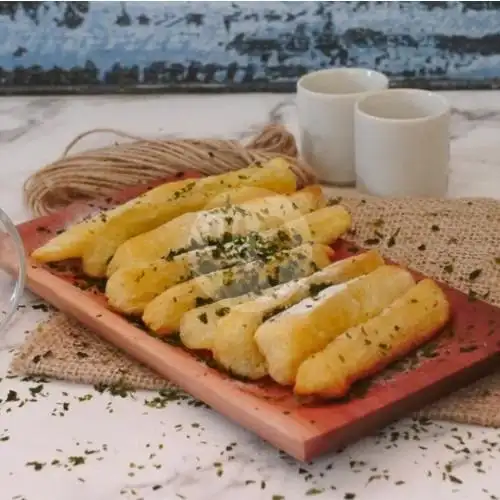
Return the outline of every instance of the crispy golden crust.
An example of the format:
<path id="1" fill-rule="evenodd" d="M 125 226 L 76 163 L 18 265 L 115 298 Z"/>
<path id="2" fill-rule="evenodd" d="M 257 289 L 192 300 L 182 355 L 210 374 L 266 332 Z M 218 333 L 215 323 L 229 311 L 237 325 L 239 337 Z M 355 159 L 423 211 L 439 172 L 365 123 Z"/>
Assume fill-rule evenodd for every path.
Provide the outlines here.
<path id="1" fill-rule="evenodd" d="M 394 266 L 384 265 L 363 277 L 346 283 L 325 289 L 314 298 L 303 301 L 263 323 L 254 336 L 260 351 L 266 359 L 270 376 L 277 382 L 284 385 L 290 385 L 294 383 L 297 370 L 301 363 L 311 355 L 321 350 L 337 336 L 347 329 L 377 315 L 396 298 L 404 293 L 415 283 L 409 271 Z"/>
<path id="2" fill-rule="evenodd" d="M 84 270 L 88 275 L 101 277 L 105 275 L 107 265 L 118 247 L 127 240 L 145 232 L 150 231 L 170 220 L 185 213 L 200 210 L 218 194 L 226 191 L 244 186 L 249 186 L 269 188 L 270 191 L 288 193 L 295 190 L 295 176 L 286 162 L 270 168 L 253 168 L 248 175 L 236 172 L 191 181 L 183 190 L 174 192 L 171 196 L 156 202 L 144 201 L 136 204 L 128 210 L 108 220 L 100 231 L 96 233 L 87 247 L 82 257 Z"/>
<path id="3" fill-rule="evenodd" d="M 238 305 L 257 298 L 259 295 L 255 293 L 250 293 L 236 297 L 220 300 L 214 303 L 192 309 L 184 314 L 181 319 L 180 326 L 180 337 L 181 341 L 186 347 L 196 350 L 212 350 L 214 336 L 220 320 L 229 313 L 232 308 Z M 274 289 L 262 290 L 262 295 L 269 293 Z"/>
<path id="4" fill-rule="evenodd" d="M 352 221 L 351 214 L 342 206 L 336 205 L 334 206 L 324 207 L 285 223 L 279 229 L 289 235 L 291 239 L 302 242 L 311 241 L 318 243 L 331 244 L 346 232 L 351 227 Z"/>
<path id="5" fill-rule="evenodd" d="M 345 208 L 338 206 L 327 207 L 298 218 L 281 227 L 267 230 L 260 234 L 252 234 L 240 237 L 222 245 L 206 247 L 181 254 L 169 260 L 162 258 L 149 262 L 121 267 L 109 278 L 106 288 L 106 294 L 110 306 L 120 312 L 134 315 L 141 314 L 148 303 L 161 293 L 170 287 L 198 276 L 247 262 L 264 258 L 281 250 L 294 247 L 305 242 L 315 242 L 325 244 L 331 244 L 350 227 L 351 218 Z"/>
<path id="6" fill-rule="evenodd" d="M 237 375 L 251 379 L 259 379 L 267 374 L 267 365 L 264 357 L 260 352 L 254 339 L 254 335 L 264 320 L 281 310 L 288 308 L 308 296 L 319 287 L 339 283 L 372 271 L 383 264 L 383 259 L 375 250 L 360 255 L 339 261 L 308 277 L 274 288 L 272 293 L 243 303 L 234 307 L 218 322 L 214 322 L 209 325 L 203 325 L 190 322 L 187 326 L 196 329 L 183 335 L 191 337 L 191 346 L 198 332 L 206 347 L 210 348 L 208 340 L 207 330 L 211 330 L 213 341 L 212 349 L 214 357 L 225 369 Z"/>
<path id="7" fill-rule="evenodd" d="M 111 276 L 120 267 L 156 260 L 173 252 L 178 253 L 186 250 L 194 245 L 206 246 L 212 242 L 224 242 L 228 235 L 232 238 L 249 234 L 254 231 L 259 232 L 282 225 L 286 221 L 297 218 L 301 215 L 311 212 L 324 202 L 323 194 L 318 186 L 311 186 L 289 196 L 275 195 L 248 201 L 239 205 L 224 206 L 206 211 L 187 213 L 160 226 L 153 230 L 134 237 L 121 244 L 108 266 L 107 275 Z"/>
<path id="8" fill-rule="evenodd" d="M 424 279 L 395 301 L 380 314 L 364 323 L 348 329 L 321 351 L 306 359 L 300 366 L 297 374 L 294 392 L 301 396 L 316 396 L 320 398 L 337 398 L 345 396 L 354 382 L 368 376 L 376 373 L 393 361 L 402 357 L 431 338 L 450 320 L 450 306 L 444 293 L 436 283 L 429 279 Z"/>
<path id="9" fill-rule="evenodd" d="M 296 189 L 296 178 L 288 162 L 281 158 L 275 158 L 267 163 L 264 167 L 256 166 L 196 180 L 190 179 L 163 184 L 126 203 L 115 208 L 96 215 L 86 222 L 74 225 L 32 253 L 33 258 L 41 262 L 50 262 L 87 256 L 86 268 L 90 275 L 103 276 L 107 263 L 120 244 L 129 238 L 150 230 L 183 213 L 201 209 L 219 193 L 245 186 L 267 189 L 273 192 L 285 194 L 293 193 Z M 89 247 L 95 246 L 94 254 Z"/>
<path id="10" fill-rule="evenodd" d="M 218 324 L 212 347 L 212 352 L 214 359 L 231 374 L 254 380 L 264 377 L 267 373 L 267 366 L 265 358 L 262 356 L 253 339 L 254 333 L 258 327 L 261 321 L 260 315 L 243 310 L 236 310 L 236 307 L 228 316 L 221 319 Z"/>
<path id="11" fill-rule="evenodd" d="M 54 237 L 44 245 L 32 252 L 31 256 L 40 262 L 51 262 L 74 258 L 78 258 L 82 257 L 85 249 L 95 236 L 105 227 L 106 223 L 112 220 L 116 217 L 120 217 L 125 213 L 139 204 L 166 200 L 176 192 L 180 192 L 193 182 L 192 179 L 163 184 L 127 202 L 112 209 L 101 212 L 81 222 L 73 224 L 62 233 Z"/>
<path id="12" fill-rule="evenodd" d="M 109 306 L 119 312 L 130 315 L 141 315 L 148 303 L 161 293 L 170 287 L 191 278 L 189 263 L 185 261 L 187 254 L 183 254 L 174 261 L 168 261 L 160 259 L 156 262 L 142 264 L 135 266 L 121 268 L 107 280 L 105 291 Z"/>
<path id="13" fill-rule="evenodd" d="M 265 263 L 256 261 L 207 274 L 173 287 L 165 291 L 148 304 L 144 311 L 143 320 L 149 328 L 159 334 L 167 334 L 178 331 L 182 316 L 188 311 L 207 302 L 244 294 L 262 289 L 300 277 L 312 274 L 316 269 L 326 267 L 331 261 L 334 252 L 330 247 L 316 244 L 306 244 L 296 248 L 281 252 Z"/>
<path id="14" fill-rule="evenodd" d="M 247 186 L 242 187 L 232 190 L 223 192 L 214 196 L 204 205 L 203 210 L 209 210 L 224 206 L 240 204 L 244 203 L 248 201 L 275 195 L 280 193 L 269 189 L 257 187 Z"/>

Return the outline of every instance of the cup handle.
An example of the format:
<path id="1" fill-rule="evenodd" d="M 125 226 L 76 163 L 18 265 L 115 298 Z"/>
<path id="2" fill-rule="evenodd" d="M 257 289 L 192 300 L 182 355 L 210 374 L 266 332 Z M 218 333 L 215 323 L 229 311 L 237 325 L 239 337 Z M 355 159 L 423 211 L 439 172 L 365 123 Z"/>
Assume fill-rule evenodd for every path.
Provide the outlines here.
<path id="1" fill-rule="evenodd" d="M 5 270 L 16 278 L 16 282 L 11 294 L 8 309 L 0 317 L 0 333 L 1 335 L 16 311 L 24 292 L 26 277 L 26 257 L 23 242 L 16 227 L 12 221 L 3 210 L 0 209 L 0 223 L 5 227 L 5 232 L 0 235 L 0 263 Z"/>

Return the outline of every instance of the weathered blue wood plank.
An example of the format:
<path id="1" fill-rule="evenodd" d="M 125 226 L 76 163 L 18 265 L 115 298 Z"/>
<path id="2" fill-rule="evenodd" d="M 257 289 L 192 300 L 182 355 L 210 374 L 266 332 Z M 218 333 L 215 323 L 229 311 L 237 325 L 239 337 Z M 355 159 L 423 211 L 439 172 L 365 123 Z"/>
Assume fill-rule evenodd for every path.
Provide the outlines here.
<path id="1" fill-rule="evenodd" d="M 194 88 L 292 90 L 299 76 L 307 71 L 334 66 L 358 66 L 376 68 L 389 74 L 394 84 L 433 87 L 496 87 L 500 79 L 500 2 L 0 2 L 0 89 L 42 89 L 46 87 L 107 89 L 149 87 L 172 90 Z"/>

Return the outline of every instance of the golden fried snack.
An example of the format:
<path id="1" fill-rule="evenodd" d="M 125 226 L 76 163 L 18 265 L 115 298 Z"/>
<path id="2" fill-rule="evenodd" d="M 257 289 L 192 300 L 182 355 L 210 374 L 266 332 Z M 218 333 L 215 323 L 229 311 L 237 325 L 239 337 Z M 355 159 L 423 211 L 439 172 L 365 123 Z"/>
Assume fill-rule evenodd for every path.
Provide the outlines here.
<path id="1" fill-rule="evenodd" d="M 180 200 L 173 202 L 170 209 L 171 216 L 166 221 L 172 221 L 173 226 L 164 221 L 162 225 L 155 223 L 149 227 L 145 223 L 146 219 L 142 213 L 140 221 L 128 220 L 126 225 L 116 220 L 106 226 L 106 230 L 99 235 L 87 249 L 83 256 L 83 269 L 86 274 L 97 277 L 105 275 L 109 263 L 116 251 L 123 243 L 127 244 L 125 251 L 121 251 L 111 265 L 111 269 L 124 263 L 136 262 L 135 257 L 144 260 L 161 257 L 166 252 L 173 250 L 168 243 L 164 248 L 161 241 L 172 240 L 184 247 L 192 241 L 207 244 L 203 239 L 211 234 L 217 237 L 217 228 L 225 227 L 227 230 L 241 219 L 244 212 L 231 215 L 235 207 L 244 207 L 252 201 L 236 206 L 221 207 L 207 212 L 213 215 L 217 213 L 215 220 L 211 217 L 205 218 L 193 211 L 202 208 L 202 204 L 193 207 L 191 201 L 197 197 L 204 197 L 206 203 L 210 201 L 209 192 L 204 192 L 200 194 L 193 194 L 186 203 L 192 205 L 187 209 L 183 208 L 179 213 L 177 207 L 184 207 Z M 293 200 L 298 203 L 297 211 L 301 208 L 300 201 L 305 203 L 313 198 L 311 191 L 308 199 L 305 192 Z M 272 217 L 263 219 L 263 227 L 272 227 L 277 224 Z M 157 248 L 157 252 L 150 256 L 146 248 L 152 249 Z M 140 237 L 149 231 L 153 232 L 146 237 Z M 152 245 L 144 248 L 143 244 Z M 174 219 L 182 213 L 179 219 Z M 318 201 L 318 194 L 314 201 Z M 275 195 L 279 198 L 284 195 Z M 201 230 L 200 236 L 196 233 Z M 316 207 L 312 206 L 309 211 Z M 135 237 L 140 238 L 137 242 Z M 208 226 L 209 221 L 212 225 Z"/>
<path id="2" fill-rule="evenodd" d="M 401 297 L 397 299 L 380 314 L 364 323 L 348 329 L 321 351 L 314 354 L 303 362 L 298 369 L 294 391 L 298 396 L 317 396 L 321 398 L 339 398 L 345 396 L 354 382 L 378 372 L 393 361 L 402 357 L 434 336 L 450 319 L 450 306 L 444 293 L 436 283 L 429 279 L 424 279 L 410 289 Z"/>
<path id="3" fill-rule="evenodd" d="M 237 305 L 253 302 L 256 298 L 269 297 L 273 304 L 276 297 L 281 298 L 282 289 L 286 292 L 285 299 L 292 290 L 292 287 L 303 282 L 308 284 L 307 288 L 308 292 L 315 291 L 314 285 L 320 285 L 324 284 L 326 279 L 331 275 L 340 281 L 346 281 L 358 274 L 367 273 L 383 264 L 383 260 L 375 249 L 361 254 L 332 264 L 306 278 L 292 281 L 286 284 L 263 290 L 258 293 L 252 293 L 229 299 L 225 299 L 187 312 L 182 318 L 180 329 L 181 342 L 189 348 L 211 350 L 219 322 L 224 317 L 228 315 Z M 272 307 L 268 308 L 275 312 Z M 316 290 L 322 287 L 317 286 Z"/>
<path id="4" fill-rule="evenodd" d="M 203 210 L 209 210 L 215 208 L 226 206 L 239 204 L 256 199 L 275 195 L 281 193 L 265 188 L 247 186 L 243 186 L 229 191 L 225 191 L 212 197 L 203 207 Z"/>
<path id="5" fill-rule="evenodd" d="M 227 240 L 250 233 L 280 226 L 284 222 L 313 211 L 326 201 L 319 186 L 311 186 L 289 196 L 277 195 L 260 198 L 237 205 L 224 206 L 206 211 L 187 213 L 158 227 L 153 230 L 130 239 L 120 246 L 108 266 L 107 275 L 110 276 L 120 268 L 145 262 L 150 262 L 168 255 L 184 252 L 190 249 Z"/>
<path id="6" fill-rule="evenodd" d="M 122 267 L 112 274 L 106 285 L 106 294 L 110 307 L 127 314 L 141 314 L 148 303 L 171 286 L 209 272 L 256 260 L 263 260 L 281 250 L 293 247 L 305 242 L 331 244 L 350 227 L 351 219 L 349 213 L 342 207 L 337 205 L 324 208 L 293 220 L 281 227 L 268 230 L 262 233 L 253 232 L 247 235 L 235 238 L 229 242 L 194 250 L 170 258 L 162 258 L 149 262 Z"/>
<path id="7" fill-rule="evenodd" d="M 211 347 L 215 360 L 227 370 L 236 375 L 251 379 L 259 379 L 267 374 L 267 365 L 264 357 L 260 352 L 254 339 L 256 331 L 265 320 L 297 303 L 301 300 L 312 295 L 316 295 L 322 289 L 335 284 L 341 283 L 371 272 L 385 263 L 377 251 L 373 250 L 360 255 L 339 261 L 308 277 L 293 281 L 273 289 L 273 293 L 262 296 L 233 307 L 217 324 L 213 332 L 213 342 Z M 193 317 L 186 319 L 187 314 L 181 323 L 181 340 L 188 339 L 190 346 L 194 344 L 192 336 L 200 335 L 205 347 L 208 342 L 206 330 L 195 322 Z"/>
<path id="8" fill-rule="evenodd" d="M 327 244 L 332 244 L 351 227 L 352 219 L 346 208 L 340 205 L 335 205 L 317 209 L 305 215 L 286 222 L 279 227 L 280 232 L 279 235 L 281 239 L 288 240 L 295 245 L 308 241 L 313 242 Z M 324 202 L 322 198 L 319 204 L 320 205 Z"/>
<path id="9" fill-rule="evenodd" d="M 44 245 L 32 252 L 31 256 L 40 262 L 51 262 L 74 258 L 78 258 L 82 257 L 86 247 L 89 243 L 105 226 L 110 221 L 116 217 L 120 217 L 127 213 L 137 205 L 168 200 L 176 192 L 181 193 L 188 190 L 188 187 L 193 185 L 194 179 L 187 179 L 185 180 L 165 183 L 145 193 L 111 209 L 101 211 L 90 217 L 86 218 L 82 221 L 71 225 L 65 231 L 51 239 Z"/>
<path id="10" fill-rule="evenodd" d="M 393 301 L 414 285 L 414 280 L 409 272 L 399 267 L 383 265 L 365 276 L 322 290 L 317 296 L 306 299 L 264 322 L 257 330 L 254 337 L 259 350 L 266 360 L 270 377 L 282 385 L 289 385 L 294 383 L 297 370 L 301 363 L 311 355 L 321 350 L 336 337 L 349 328 L 365 321 L 378 314 Z"/>
<path id="11" fill-rule="evenodd" d="M 303 276 L 310 275 L 318 269 L 326 267 L 331 261 L 334 251 L 328 246 L 316 244 L 306 244 L 290 250 L 285 250 L 275 255 L 266 262 L 256 261 L 203 275 L 189 281 L 176 285 L 159 295 L 145 307 L 143 321 L 150 329 L 159 334 L 169 334 L 179 330 L 180 321 L 183 315 L 190 310 L 205 304 L 226 298 L 234 297 L 274 286 Z"/>
<path id="12" fill-rule="evenodd" d="M 288 194 L 296 191 L 296 177 L 287 161 L 281 158 L 276 158 L 261 166 L 255 165 L 236 171 L 195 180 L 189 179 L 163 184 L 113 209 L 101 212 L 82 222 L 72 225 L 63 233 L 55 237 L 32 253 L 33 258 L 41 262 L 50 262 L 82 257 L 92 242 L 96 245 L 96 253 L 103 252 L 101 257 L 106 265 L 109 259 L 120 244 L 127 239 L 138 234 L 151 230 L 165 222 L 186 212 L 200 210 L 216 196 L 221 193 L 245 186 L 256 187 L 283 194 Z M 96 271 L 97 276 L 105 273 Z"/>
<path id="13" fill-rule="evenodd" d="M 187 312 L 181 318 L 179 330 L 181 342 L 188 348 L 198 350 L 211 350 L 213 346 L 213 341 L 216 330 L 220 320 L 231 311 L 233 307 L 255 299 L 260 296 L 266 296 L 274 293 L 276 286 L 268 289 L 262 290 L 258 293 L 252 292 L 235 297 L 224 299 L 202 306 L 198 307 Z"/>

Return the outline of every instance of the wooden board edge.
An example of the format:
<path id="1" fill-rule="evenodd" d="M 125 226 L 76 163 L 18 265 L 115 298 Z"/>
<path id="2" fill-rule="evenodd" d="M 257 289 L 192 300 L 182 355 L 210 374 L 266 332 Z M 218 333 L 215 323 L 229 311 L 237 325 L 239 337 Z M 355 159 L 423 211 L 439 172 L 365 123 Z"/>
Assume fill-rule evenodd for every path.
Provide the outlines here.
<path id="1" fill-rule="evenodd" d="M 338 450 L 356 441 L 368 436 L 372 433 L 396 421 L 409 416 L 423 407 L 436 401 L 456 391 L 457 384 L 461 387 L 468 385 L 493 372 L 498 366 L 500 359 L 500 352 L 495 352 L 490 356 L 464 368 L 461 372 L 455 372 L 429 386 L 424 384 L 419 390 L 409 393 L 407 397 L 393 403 L 390 408 L 384 408 L 365 416 L 361 419 L 354 419 L 344 426 L 328 433 L 309 437 L 304 444 L 304 460 L 309 461 L 334 450 Z"/>

